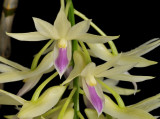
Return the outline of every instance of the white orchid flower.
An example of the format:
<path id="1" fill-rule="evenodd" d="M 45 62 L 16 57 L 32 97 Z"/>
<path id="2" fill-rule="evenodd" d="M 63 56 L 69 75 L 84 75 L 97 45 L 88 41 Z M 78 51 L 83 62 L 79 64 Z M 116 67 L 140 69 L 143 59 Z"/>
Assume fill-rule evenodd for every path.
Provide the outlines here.
<path id="1" fill-rule="evenodd" d="M 80 22 L 72 27 L 65 14 L 63 9 L 61 8 L 54 23 L 54 25 L 52 25 L 49 23 L 38 18 L 33 18 L 37 32 L 21 33 L 8 33 L 6 34 L 16 39 L 23 41 L 38 41 L 50 39 L 54 39 L 55 41 L 53 57 L 54 57 L 53 62 L 54 60 L 54 65 L 60 76 L 61 77 L 66 70 L 71 58 L 71 40 L 75 40 L 74 39 L 89 43 L 105 43 L 111 40 L 117 39 L 120 36 L 100 36 L 87 33 L 86 32 L 88 31 L 90 24 L 90 20 Z"/>
<path id="2" fill-rule="evenodd" d="M 25 83 L 21 90 L 19 91 L 18 95 L 21 96 L 33 88 L 38 82 L 42 76 L 44 74 L 53 70 L 54 69 L 53 64 L 53 51 L 49 53 L 42 59 L 42 60 L 38 66 L 35 70 L 31 70 L 16 63 L 6 59 L 2 57 L 0 57 L 0 61 L 4 64 L 0 64 L 0 72 L 3 72 L 0 75 L 0 83 L 4 83 L 17 81 L 25 79 Z"/>
<path id="3" fill-rule="evenodd" d="M 148 113 L 149 112 L 155 109 L 160 107 L 160 101 L 159 103 L 160 98 L 160 94 L 157 94 L 157 95 L 146 99 L 142 101 L 132 105 L 124 107 L 125 108 L 120 108 L 118 105 L 113 102 L 111 98 L 106 95 L 105 96 L 105 100 L 104 113 L 106 113 L 110 115 L 115 118 L 122 119 L 155 119 L 158 117 L 155 117 Z"/>
<path id="4" fill-rule="evenodd" d="M 8 92 L 1 90 L 0 91 L 0 104 L 5 105 L 22 105 L 22 107 L 17 115 L 18 118 L 22 119 L 31 118 L 39 116 L 43 114 L 49 110 L 56 105 L 63 94 L 66 88 L 65 86 L 53 86 L 45 91 L 36 101 L 29 101 L 25 100 L 22 98 L 18 96 Z"/>
<path id="5" fill-rule="evenodd" d="M 103 92 L 100 85 L 97 83 L 96 78 L 104 78 L 102 77 L 110 78 L 115 80 L 132 81 L 139 82 L 145 80 L 153 78 L 149 76 L 138 76 L 128 75 L 122 74 L 125 72 L 129 70 L 135 66 L 137 64 L 132 64 L 120 66 L 113 67 L 115 66 L 117 61 L 120 59 L 121 55 L 120 55 L 109 61 L 101 65 L 97 66 L 92 62 L 86 65 L 83 57 L 84 57 L 82 52 L 76 51 L 73 56 L 74 62 L 75 62 L 75 66 L 68 77 L 62 84 L 63 85 L 72 81 L 75 77 L 80 76 L 82 80 L 82 84 L 84 92 L 85 92 L 86 96 L 96 110 L 97 110 L 98 114 L 101 114 L 104 104 L 104 99 Z"/>

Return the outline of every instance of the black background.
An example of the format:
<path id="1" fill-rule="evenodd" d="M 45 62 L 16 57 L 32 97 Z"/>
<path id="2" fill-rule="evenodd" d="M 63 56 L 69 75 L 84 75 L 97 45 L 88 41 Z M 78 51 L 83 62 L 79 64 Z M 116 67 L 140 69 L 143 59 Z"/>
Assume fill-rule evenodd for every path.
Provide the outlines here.
<path id="1" fill-rule="evenodd" d="M 106 0 L 97 1 L 83 0 L 73 0 L 75 8 L 83 13 L 95 23 L 108 35 L 120 35 L 120 38 L 114 41 L 117 47 L 119 52 L 124 52 L 130 50 L 151 39 L 155 38 L 160 37 L 160 23 L 158 3 L 150 3 L 144 2 L 146 3 L 132 2 L 106 2 Z M 59 0 L 31 0 L 33 1 L 25 0 L 21 0 L 17 9 L 15 17 L 13 24 L 13 28 L 12 32 L 19 33 L 35 31 L 33 22 L 32 17 L 37 17 L 47 21 L 53 23 L 59 10 L 60 5 Z M 130 71 L 132 74 L 143 75 L 147 75 L 156 76 L 156 78 L 151 80 L 140 83 L 138 83 L 138 88 L 141 89 L 141 92 L 131 96 L 122 96 L 122 97 L 127 105 L 135 103 L 141 100 L 154 95 L 160 92 L 160 64 L 152 66 L 145 68 L 136 68 Z M 10 59 L 23 65 L 27 67 L 30 67 L 33 57 L 33 55 L 37 53 L 46 42 L 47 41 L 39 42 L 24 42 L 18 41 L 14 39 L 11 39 L 12 47 L 12 51 Z M 16 93 L 23 83 L 21 82 L 16 82 L 12 83 L 5 83 L 5 90 L 10 91 L 8 92 Z M 143 57 L 156 61 L 160 61 L 160 48 L 156 48 L 156 49 L 145 55 Z M 10 106 L 5 107 L 3 106 L 0 112 L 0 117 L 1 119 L 3 114 L 14 114 L 15 111 L 10 108 Z M 126 83 L 119 84 L 124 87 L 133 88 L 132 84 Z M 150 112 L 155 115 L 160 115 L 159 113 L 160 109 Z M 24 98 L 29 99 L 33 92 L 24 96 Z M 89 31 L 91 33 L 99 34 L 91 28 Z M 76 17 L 77 22 L 81 21 L 81 18 Z M 0 6 L 2 6 L 2 1 L 0 1 Z M 97 60 L 99 63 L 100 64 L 99 60 Z M 32 89 L 35 90 L 36 88 Z"/>

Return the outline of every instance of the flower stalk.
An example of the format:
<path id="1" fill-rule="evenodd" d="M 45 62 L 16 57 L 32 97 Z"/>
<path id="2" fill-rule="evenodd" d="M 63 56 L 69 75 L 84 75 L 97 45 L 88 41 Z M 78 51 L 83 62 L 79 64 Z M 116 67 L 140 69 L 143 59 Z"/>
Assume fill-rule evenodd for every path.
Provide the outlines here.
<path id="1" fill-rule="evenodd" d="M 109 41 L 108 43 L 112 51 L 113 55 L 118 55 L 118 52 L 116 47 L 113 41 Z M 107 36 L 96 24 L 91 21 L 90 25 L 100 34 L 103 36 Z M 88 20 L 88 18 L 83 14 L 75 9 L 74 10 L 74 14 L 80 17 L 85 20 Z M 109 53 L 109 52 L 108 51 L 108 53 Z"/>
<path id="2" fill-rule="evenodd" d="M 74 119 L 78 119 L 79 105 L 79 87 L 80 89 L 79 83 L 79 79 L 77 76 L 73 81 L 73 86 L 78 89 L 75 91 L 74 97 L 73 95 L 74 109 Z M 68 14 L 68 18 L 72 26 L 75 25 L 74 9 L 74 7 L 72 1 L 73 0 L 67 0 L 67 3 L 70 2 L 70 6 Z M 78 48 L 78 42 L 75 40 L 73 40 L 72 43 L 72 55 Z M 73 64 L 74 66 L 74 63 Z"/>
<path id="3" fill-rule="evenodd" d="M 56 72 L 48 78 L 37 88 L 32 97 L 31 101 L 33 101 L 33 102 L 37 100 L 41 92 L 46 85 L 54 78 L 58 75 L 58 72 Z"/>

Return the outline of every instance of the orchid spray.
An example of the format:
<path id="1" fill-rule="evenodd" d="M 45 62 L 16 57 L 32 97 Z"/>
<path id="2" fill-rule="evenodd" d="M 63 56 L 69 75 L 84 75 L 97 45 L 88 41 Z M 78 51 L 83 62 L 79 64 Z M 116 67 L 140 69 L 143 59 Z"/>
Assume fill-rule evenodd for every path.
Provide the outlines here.
<path id="1" fill-rule="evenodd" d="M 128 52 L 118 53 L 117 49 L 113 41 L 119 38 L 121 36 L 108 36 L 95 24 L 82 13 L 75 9 L 71 0 L 60 0 L 61 5 L 60 6 L 59 11 L 55 17 L 54 23 L 52 24 L 39 18 L 33 17 L 33 20 L 36 31 L 32 31 L 27 33 L 5 33 L 9 36 L 20 41 L 33 42 L 48 40 L 48 41 L 34 57 L 33 61 L 30 68 L 25 67 L 13 61 L 0 57 L 0 83 L 8 83 L 23 80 L 24 84 L 23 86 L 16 95 L 0 89 L 0 105 L 13 105 L 17 108 L 17 113 L 10 115 L 4 115 L 5 118 L 12 119 L 83 119 L 85 118 L 92 119 L 154 119 L 159 118 L 156 116 L 152 116 L 149 112 L 160 107 L 159 94 L 143 100 L 135 104 L 129 105 L 125 105 L 125 103 L 121 97 L 121 95 L 130 95 L 138 93 L 140 91 L 137 86 L 137 82 L 141 82 L 155 78 L 152 76 L 133 75 L 128 72 L 135 67 L 141 67 L 141 68 L 156 64 L 156 61 L 149 60 L 143 57 L 142 56 L 159 46 L 160 42 L 159 38 L 153 39 Z M 30 100 L 27 100 L 21 97 L 35 87 L 41 80 L 42 82 L 34 92 Z M 121 81 L 133 83 L 134 89 L 124 88 L 116 85 Z M 91 26 L 99 33 L 99 35 L 93 34 L 88 31 Z M 59 80 L 63 83 L 56 85 L 51 83 L 52 79 Z M 75 15 L 83 19 L 77 23 L 75 23 Z M 96 58 L 102 61 L 102 63 L 97 65 L 93 59 Z M 45 80 L 43 80 L 43 76 L 47 74 L 52 74 Z M 65 92 L 69 92 L 69 96 L 66 96 Z M 52 85 L 46 89 L 47 84 Z M 108 42 L 110 50 L 106 45 Z M 83 100 L 79 100 L 81 96 Z"/>

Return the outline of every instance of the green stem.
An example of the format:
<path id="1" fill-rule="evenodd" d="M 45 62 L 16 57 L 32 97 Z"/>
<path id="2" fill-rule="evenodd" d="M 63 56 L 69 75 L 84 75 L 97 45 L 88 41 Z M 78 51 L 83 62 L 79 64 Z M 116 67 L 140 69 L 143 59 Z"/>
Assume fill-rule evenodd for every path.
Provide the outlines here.
<path id="1" fill-rule="evenodd" d="M 124 108 L 125 106 L 125 105 L 122 99 L 118 93 L 116 92 L 102 81 L 100 79 L 96 79 L 98 82 L 100 84 L 110 92 L 111 92 L 111 93 L 115 98 L 119 106 L 119 107 Z"/>
<path id="2" fill-rule="evenodd" d="M 78 119 L 79 104 L 79 87 L 80 89 L 79 82 L 79 78 L 76 78 L 73 80 L 73 84 L 74 88 L 78 88 L 77 89 L 73 97 L 74 107 L 74 119 Z M 67 2 L 70 2 L 70 6 L 68 14 L 69 21 L 70 21 L 72 26 L 75 25 L 74 9 L 74 7 L 72 1 L 73 0 L 67 0 Z M 78 48 L 78 42 L 75 40 L 73 40 L 72 43 L 72 55 Z M 72 61 L 73 63 L 73 59 L 72 57 Z M 74 66 L 74 63 L 73 64 Z"/>
<path id="3" fill-rule="evenodd" d="M 31 69 L 32 70 L 33 70 L 37 67 L 38 63 L 39 60 L 44 51 L 49 47 L 54 40 L 52 38 L 49 42 L 48 40 L 48 43 L 36 54 L 32 62 Z"/>
<path id="4" fill-rule="evenodd" d="M 118 52 L 116 47 L 114 43 L 112 42 L 114 41 L 110 41 L 108 42 L 112 51 L 113 55 L 118 55 Z M 97 32 L 103 36 L 107 36 L 97 25 L 92 22 L 91 21 L 91 25 Z M 74 14 L 80 17 L 85 20 L 89 20 L 88 19 L 85 15 L 74 9 Z"/>
<path id="5" fill-rule="evenodd" d="M 73 89 L 70 94 L 65 103 L 60 112 L 58 116 L 58 119 L 62 119 L 67 108 L 69 104 L 72 99 L 73 96 L 77 89 L 78 88 L 73 88 Z"/>
<path id="6" fill-rule="evenodd" d="M 48 78 L 37 88 L 32 97 L 31 101 L 36 101 L 38 98 L 41 92 L 46 85 L 54 78 L 58 75 L 58 72 L 56 72 Z"/>
<path id="7" fill-rule="evenodd" d="M 79 110 L 78 115 L 80 119 L 85 119 Z"/>

